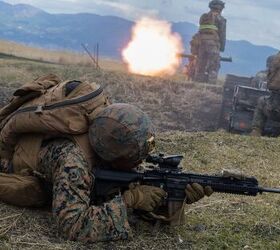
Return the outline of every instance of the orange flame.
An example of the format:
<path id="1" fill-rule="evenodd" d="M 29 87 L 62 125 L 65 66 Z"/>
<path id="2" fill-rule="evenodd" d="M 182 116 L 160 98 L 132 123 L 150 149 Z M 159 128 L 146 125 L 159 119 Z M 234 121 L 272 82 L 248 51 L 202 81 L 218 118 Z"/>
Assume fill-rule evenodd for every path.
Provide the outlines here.
<path id="1" fill-rule="evenodd" d="M 183 45 L 181 37 L 176 33 L 172 33 L 171 26 L 168 22 L 149 18 L 143 18 L 137 22 L 132 31 L 132 39 L 126 48 L 122 51 L 123 60 L 127 63 L 129 71 L 133 73 L 145 75 L 156 76 L 163 74 L 173 75 L 175 73 L 181 62 L 180 58 L 177 55 L 183 51 Z"/>

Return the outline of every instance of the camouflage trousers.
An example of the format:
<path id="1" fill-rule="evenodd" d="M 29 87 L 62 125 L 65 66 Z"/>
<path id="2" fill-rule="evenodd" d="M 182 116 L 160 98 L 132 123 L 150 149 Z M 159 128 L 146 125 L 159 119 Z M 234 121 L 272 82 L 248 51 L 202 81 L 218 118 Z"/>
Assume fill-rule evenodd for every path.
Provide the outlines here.
<path id="1" fill-rule="evenodd" d="M 195 81 L 202 82 L 207 82 L 215 84 L 217 80 L 220 67 L 220 58 L 219 45 L 217 42 L 210 40 L 202 40 L 200 43 L 198 51 L 196 66 L 195 75 Z"/>
<path id="2" fill-rule="evenodd" d="M 126 239 L 130 236 L 130 228 L 128 223 L 126 207 L 120 195 L 109 202 L 105 203 L 101 206 L 96 206 L 90 205 L 90 194 L 94 179 L 90 172 L 89 167 L 78 146 L 66 139 L 58 139 L 48 142 L 41 150 L 39 156 L 39 167 L 38 171 L 44 175 L 47 181 L 53 183 L 53 195 L 52 208 L 53 214 L 57 221 L 61 232 L 67 239 L 88 242 L 104 241 Z"/>

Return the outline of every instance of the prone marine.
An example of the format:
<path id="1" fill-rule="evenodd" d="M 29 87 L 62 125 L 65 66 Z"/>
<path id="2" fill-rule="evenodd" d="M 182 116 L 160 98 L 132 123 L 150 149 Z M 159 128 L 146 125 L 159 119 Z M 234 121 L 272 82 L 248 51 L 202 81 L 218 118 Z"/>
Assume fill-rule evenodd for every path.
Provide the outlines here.
<path id="1" fill-rule="evenodd" d="M 96 167 L 100 167 L 124 170 L 131 170 L 140 164 L 154 148 L 155 133 L 149 117 L 137 107 L 127 104 L 110 104 L 101 87 L 94 83 L 75 81 L 61 81 L 56 75 L 47 75 L 24 85 L 14 93 L 14 97 L 10 103 L 0 110 L 0 119 L 1 123 L 0 142 L 1 169 L 0 180 L 0 200 L 10 204 L 25 207 L 40 207 L 51 201 L 53 215 L 58 224 L 60 232 L 66 239 L 85 242 L 91 242 L 117 240 L 130 238 L 131 234 L 127 211 L 128 208 L 151 212 L 160 205 L 166 194 L 162 188 L 132 183 L 129 189 L 102 204 L 96 205 L 91 203 L 90 194 L 92 193 L 95 179 L 92 169 Z M 186 203 L 190 204 L 212 194 L 213 190 L 209 186 L 203 187 L 196 183 L 186 186 Z"/>

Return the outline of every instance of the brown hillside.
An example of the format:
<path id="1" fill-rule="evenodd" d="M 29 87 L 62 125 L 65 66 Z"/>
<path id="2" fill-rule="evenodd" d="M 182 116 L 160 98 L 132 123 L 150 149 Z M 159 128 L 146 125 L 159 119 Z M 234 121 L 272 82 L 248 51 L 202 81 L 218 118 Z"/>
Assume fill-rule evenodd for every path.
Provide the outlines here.
<path id="1" fill-rule="evenodd" d="M 114 71 L 95 71 L 92 67 L 84 66 L 59 65 L 42 63 L 12 59 L 0 59 L 0 86 L 14 88 L 39 76 L 50 73 L 55 73 L 63 79 L 79 79 L 83 80 L 94 81 L 104 86 L 106 91 L 111 98 L 113 102 L 127 102 L 132 103 L 138 106 L 150 115 L 158 131 L 180 130 L 195 131 L 212 131 L 216 129 L 220 110 L 221 100 L 221 87 L 175 80 L 174 79 L 138 76 Z M 1 92 L 5 99 L 7 93 L 11 91 L 4 88 Z"/>

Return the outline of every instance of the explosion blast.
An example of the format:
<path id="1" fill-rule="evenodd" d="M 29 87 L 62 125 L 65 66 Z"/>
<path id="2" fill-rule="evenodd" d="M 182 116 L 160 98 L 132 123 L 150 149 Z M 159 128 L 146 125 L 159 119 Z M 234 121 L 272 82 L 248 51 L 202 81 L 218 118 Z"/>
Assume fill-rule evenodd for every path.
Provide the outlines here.
<path id="1" fill-rule="evenodd" d="M 157 76 L 163 74 L 171 75 L 175 73 L 180 64 L 180 59 L 177 55 L 183 51 L 183 45 L 181 37 L 176 33 L 172 33 L 171 26 L 168 22 L 147 18 L 143 18 L 137 22 L 132 31 L 132 39 L 126 48 L 122 51 L 123 60 L 127 63 L 129 71 L 133 73 L 152 76 Z"/>

